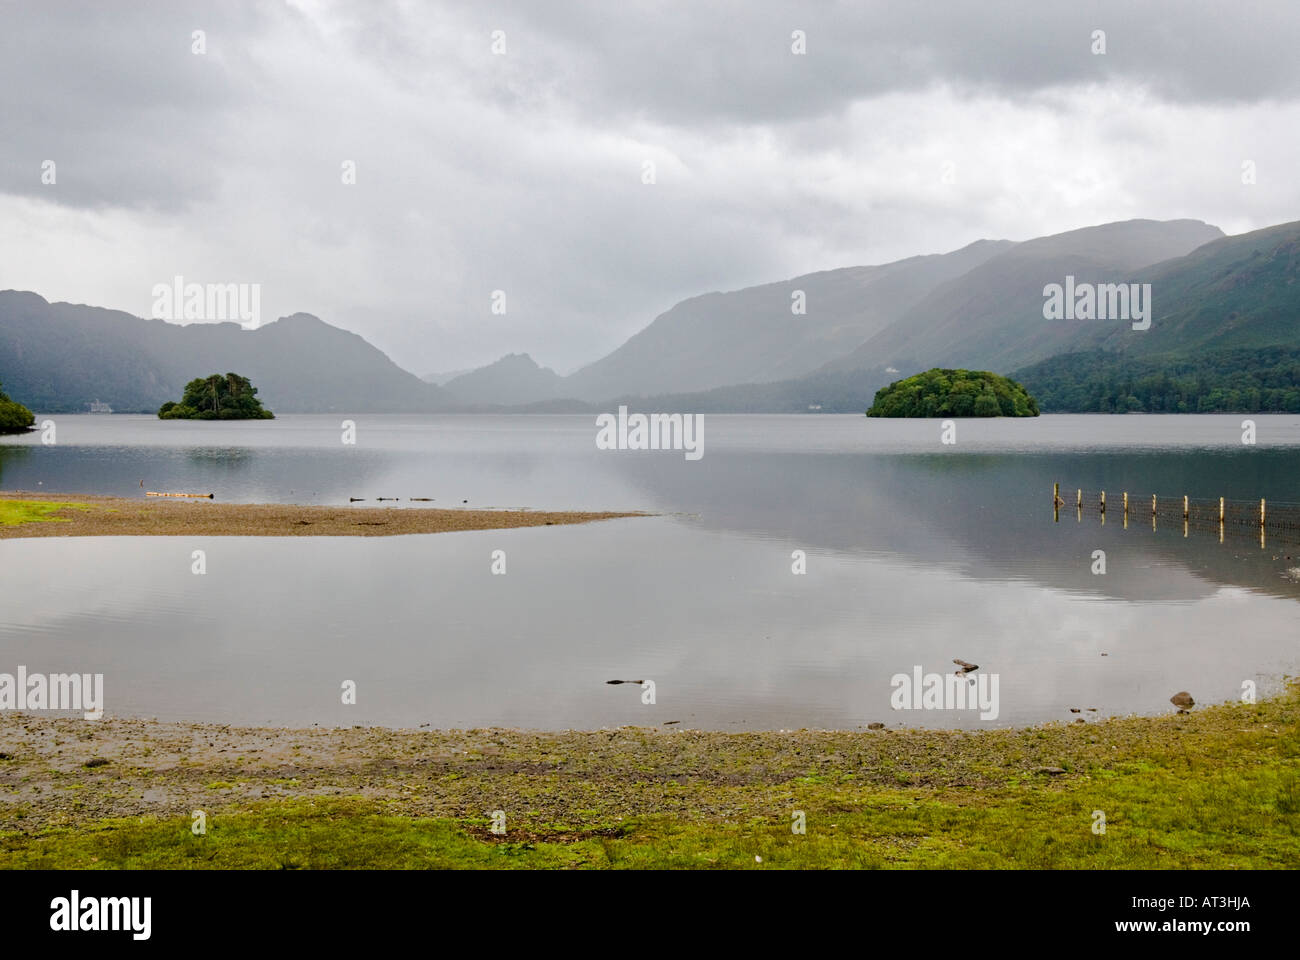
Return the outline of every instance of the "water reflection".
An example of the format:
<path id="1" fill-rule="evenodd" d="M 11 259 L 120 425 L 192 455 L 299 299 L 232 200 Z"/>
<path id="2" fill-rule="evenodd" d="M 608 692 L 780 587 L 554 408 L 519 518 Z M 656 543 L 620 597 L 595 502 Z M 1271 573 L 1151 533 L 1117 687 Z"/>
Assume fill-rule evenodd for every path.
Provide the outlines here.
<path id="1" fill-rule="evenodd" d="M 110 712 L 243 723 L 570 727 L 666 722 L 723 729 L 860 726 L 873 721 L 935 726 L 980 726 L 971 714 L 891 712 L 890 678 L 919 666 L 934 672 L 963 657 L 1000 676 L 999 725 L 1072 718 L 1068 708 L 1098 707 L 1098 714 L 1167 711 L 1169 694 L 1188 688 L 1202 704 L 1236 696 L 1244 679 L 1268 686 L 1295 669 L 1300 585 L 1286 575 L 1299 551 L 1276 539 L 1263 549 L 1251 538 L 1183 535 L 1180 526 L 1076 519 L 1068 509 L 1053 523 L 1051 484 L 1149 494 L 1289 499 L 1300 449 L 1058 446 L 935 452 L 923 438 L 868 451 L 857 423 L 757 417 L 712 427 L 705 459 L 597 453 L 586 418 L 437 423 L 399 417 L 346 450 L 328 417 L 266 431 L 229 432 L 230 448 L 197 431 L 179 446 L 159 445 L 151 424 L 105 428 L 112 443 L 0 446 L 6 486 L 139 494 L 140 478 L 153 489 L 215 488 L 219 499 L 341 503 L 351 496 L 431 496 L 452 504 L 646 509 L 663 516 L 588 526 L 378 539 L 164 539 L 0 541 L 7 590 L 0 597 L 0 664 L 106 673 Z M 642 705 L 637 689 L 603 684 L 620 676 L 655 678 L 659 702 Z M 358 682 L 357 706 L 339 703 L 343 680 Z M 207 575 L 191 574 L 192 550 L 207 550 Z M 491 552 L 508 554 L 508 575 L 490 574 Z M 796 550 L 807 554 L 807 574 L 791 572 Z M 1092 573 L 1096 550 L 1106 551 L 1107 573 Z"/>
<path id="2" fill-rule="evenodd" d="M 7 445 L 0 443 L 0 484 L 4 483 L 6 465 L 16 465 L 24 461 L 30 456 L 30 449 L 25 446 Z"/>

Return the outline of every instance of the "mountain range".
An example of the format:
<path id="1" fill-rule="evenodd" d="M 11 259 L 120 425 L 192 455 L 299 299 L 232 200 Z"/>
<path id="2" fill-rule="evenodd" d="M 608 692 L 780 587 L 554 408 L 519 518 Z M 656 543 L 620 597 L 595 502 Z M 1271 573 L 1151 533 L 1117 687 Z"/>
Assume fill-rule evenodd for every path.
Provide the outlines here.
<path id="1" fill-rule="evenodd" d="M 363 338 L 306 314 L 294 314 L 250 331 L 235 323 L 197 323 L 181 325 L 90 306 L 48 302 L 32 292 L 4 291 L 0 293 L 0 379 L 8 393 L 39 412 L 80 412 L 96 399 L 121 412 L 155 412 L 163 402 L 179 399 L 188 380 L 213 373 L 236 372 L 249 378 L 259 391 L 259 399 L 274 412 L 420 412 L 446 409 L 452 404 L 441 389 L 403 370 Z"/>
<path id="2" fill-rule="evenodd" d="M 1258 382 L 1289 390 L 1288 375 L 1254 354 L 1300 347 L 1295 335 L 1300 306 L 1300 221 L 1230 237 L 1200 220 L 1114 222 L 1020 242 L 984 239 L 949 253 L 808 274 L 780 282 L 688 298 L 660 315 L 610 354 L 564 377 L 523 354 L 511 354 L 475 371 L 420 378 L 405 371 L 361 337 L 302 313 L 248 331 L 233 323 L 179 325 L 94 307 L 48 302 L 34 293 L 0 291 L 0 380 L 14 399 L 40 412 L 77 411 L 96 398 L 121 411 L 151 411 L 179 395 L 186 381 L 208 373 L 234 371 L 252 379 L 266 405 L 277 412 L 575 411 L 604 409 L 620 402 L 656 409 L 707 412 L 862 412 L 880 386 L 935 365 L 1009 372 L 1049 395 L 1043 409 L 1116 409 L 1110 395 L 1136 396 L 1131 380 L 1198 363 L 1198 391 L 1206 393 L 1207 356 L 1219 357 L 1234 371 L 1249 366 Z M 1137 330 L 1123 320 L 1044 319 L 1044 289 L 1070 279 L 1071 284 L 1150 284 L 1152 313 L 1150 329 Z"/>
<path id="3" fill-rule="evenodd" d="M 900 369 L 938 366 L 1009 370 L 1072 349 L 1079 338 L 1101 329 L 1099 320 L 1090 329 L 1084 322 L 1044 321 L 1044 287 L 1072 276 L 1077 284 L 1130 282 L 1146 266 L 1183 257 L 1205 244 L 1224 236 L 1220 229 L 1194 220 L 1166 221 L 1135 220 L 1086 228 L 1027 241 L 932 291 L 896 322 L 832 364 L 833 369 L 854 369 L 883 360 Z M 1126 324 L 1109 324 L 1108 330 L 1130 329 Z M 1156 295 L 1163 301 L 1167 293 L 1162 285 Z"/>

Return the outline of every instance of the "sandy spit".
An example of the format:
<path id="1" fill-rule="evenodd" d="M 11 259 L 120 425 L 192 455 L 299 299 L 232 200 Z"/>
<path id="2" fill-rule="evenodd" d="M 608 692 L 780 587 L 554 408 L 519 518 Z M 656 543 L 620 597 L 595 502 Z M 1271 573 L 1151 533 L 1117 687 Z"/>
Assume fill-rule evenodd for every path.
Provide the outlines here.
<path id="1" fill-rule="evenodd" d="M 385 536 L 570 524 L 645 515 L 637 512 L 598 512 L 416 508 L 305 506 L 282 504 L 232 504 L 206 500 L 140 499 L 74 494 L 63 495 L 14 491 L 0 493 L 0 499 L 85 504 L 89 509 L 65 509 L 51 515 L 53 520 L 0 527 L 0 539 L 39 537 L 140 536 Z"/>

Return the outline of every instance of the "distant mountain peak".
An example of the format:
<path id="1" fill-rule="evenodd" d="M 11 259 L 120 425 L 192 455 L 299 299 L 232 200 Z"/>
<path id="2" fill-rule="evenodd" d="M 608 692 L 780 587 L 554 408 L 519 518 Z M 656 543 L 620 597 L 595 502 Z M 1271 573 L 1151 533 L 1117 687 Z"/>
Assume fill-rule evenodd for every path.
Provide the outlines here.
<path id="1" fill-rule="evenodd" d="M 307 313 L 296 313 L 249 330 L 234 322 L 173 323 L 91 306 L 49 302 L 34 293 L 0 291 L 0 369 L 8 391 L 43 412 L 80 412 L 93 400 L 105 401 L 119 412 L 155 412 L 164 401 L 177 397 L 189 380 L 215 371 L 238 371 L 256 383 L 267 406 L 280 412 L 417 412 L 449 409 L 451 402 L 443 391 L 403 370 L 362 337 Z"/>
<path id="2" fill-rule="evenodd" d="M 26 300 L 34 304 L 49 305 L 48 301 L 37 293 L 30 291 L 24 291 L 13 289 L 0 290 L 0 297 L 7 298 L 15 302 Z"/>
<path id="3" fill-rule="evenodd" d="M 509 353 L 504 355 L 488 367 L 524 367 L 537 370 L 545 369 L 533 359 L 529 353 L 523 352 L 521 353 Z"/>
<path id="4" fill-rule="evenodd" d="M 539 366 L 528 353 L 508 353 L 493 363 L 445 381 L 442 387 L 459 402 L 468 405 L 503 405 L 522 404 L 557 398 L 563 379 L 551 369 Z"/>

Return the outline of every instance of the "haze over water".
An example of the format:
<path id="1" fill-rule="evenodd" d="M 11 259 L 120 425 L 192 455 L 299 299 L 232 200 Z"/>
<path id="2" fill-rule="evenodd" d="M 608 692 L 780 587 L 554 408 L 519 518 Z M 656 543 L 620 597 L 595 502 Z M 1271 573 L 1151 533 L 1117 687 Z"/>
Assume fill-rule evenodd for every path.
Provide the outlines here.
<path id="1" fill-rule="evenodd" d="M 1188 689 L 1200 704 L 1236 698 L 1247 680 L 1265 694 L 1300 665 L 1300 586 L 1286 572 L 1300 566 L 1300 543 L 1216 535 L 1142 519 L 1076 522 L 1072 505 L 1053 523 L 1051 488 L 1126 491 L 1141 505 L 1152 495 L 1300 501 L 1300 417 L 1256 415 L 1258 445 L 1241 445 L 1241 416 L 1067 416 L 958 422 L 958 444 L 941 446 L 938 421 L 879 421 L 857 416 L 705 416 L 704 458 L 688 463 L 680 451 L 597 451 L 593 416 L 356 416 L 357 445 L 341 444 L 341 416 L 285 416 L 270 422 L 163 423 L 152 417 L 57 416 L 58 444 L 30 435 L 0 444 L 0 484 L 6 489 L 141 496 L 144 489 L 215 493 L 217 501 L 346 504 L 349 498 L 401 497 L 400 506 L 645 510 L 659 516 L 586 525 L 384 538 L 59 538 L 0 541 L 8 589 L 0 596 L 0 670 L 104 672 L 108 714 L 251 724 L 573 728 L 666 723 L 724 730 L 887 725 L 987 727 L 1171 710 L 1169 695 Z M 892 711 L 892 675 L 948 671 L 956 657 L 1000 678 L 999 717 L 982 722 L 975 711 Z M 642 704 L 639 687 L 606 685 L 607 679 L 654 679 L 657 703 Z M 357 682 L 357 705 L 340 704 L 341 681 Z M 191 573 L 193 550 L 207 551 L 207 575 Z M 507 575 L 491 574 L 492 551 L 506 551 Z M 1107 574 L 1092 574 L 1094 550 L 1106 551 Z M 807 574 L 792 574 L 795 550 L 806 552 Z"/>

